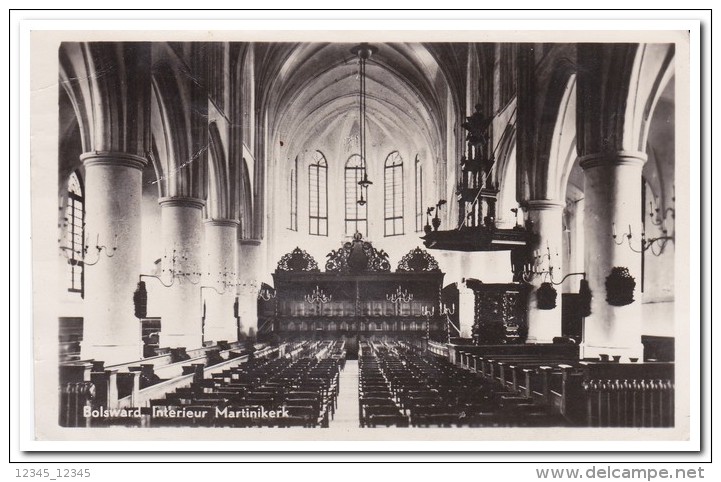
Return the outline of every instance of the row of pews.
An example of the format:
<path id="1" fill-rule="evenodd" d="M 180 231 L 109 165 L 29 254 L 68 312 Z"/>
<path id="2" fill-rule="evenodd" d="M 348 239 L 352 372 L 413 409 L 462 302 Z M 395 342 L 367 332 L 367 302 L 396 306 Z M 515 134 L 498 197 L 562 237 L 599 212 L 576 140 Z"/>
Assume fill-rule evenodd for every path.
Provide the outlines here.
<path id="1" fill-rule="evenodd" d="M 601 427 L 674 427 L 674 363 L 655 362 L 639 363 L 623 363 L 600 360 L 580 360 L 570 347 L 551 345 L 528 345 L 515 347 L 478 347 L 458 348 L 456 355 L 457 365 L 470 373 L 476 374 L 493 385 L 501 407 L 511 406 L 545 408 L 546 412 L 559 415 L 558 425 Z"/>
<path id="2" fill-rule="evenodd" d="M 173 425 L 219 427 L 327 427 L 337 407 L 339 375 L 345 359 L 344 344 L 339 341 L 305 342 L 302 346 L 280 358 L 272 359 L 252 359 L 238 366 L 215 374 L 210 378 L 194 381 L 190 387 L 179 389 L 161 399 L 150 401 L 151 414 L 159 414 L 150 418 L 150 426 L 169 426 Z M 196 415 L 189 419 L 168 417 L 162 414 L 172 412 L 192 412 Z"/>
<path id="3" fill-rule="evenodd" d="M 142 360 L 141 366 L 152 366 L 152 376 L 141 389 L 141 373 L 136 362 L 102 368 L 99 363 L 83 363 L 83 374 L 69 366 L 61 377 L 60 419 L 61 426 L 132 426 L 283 427 L 288 426 L 325 427 L 335 411 L 337 403 L 339 375 L 345 363 L 345 344 L 341 341 L 306 341 L 270 346 L 259 345 L 243 352 L 232 346 L 227 350 L 210 349 L 204 356 L 191 356 L 199 353 L 177 353 L 167 359 L 160 357 Z M 157 378 L 158 372 L 171 377 L 166 379 Z M 123 386 L 131 382 L 130 392 Z"/>
<path id="4" fill-rule="evenodd" d="M 358 388 L 359 406 L 359 427 L 374 427 L 381 426 L 408 427 L 408 418 L 402 409 L 401 405 L 397 402 L 389 382 L 381 368 L 378 344 L 362 340 L 359 345 L 359 384 Z"/>
<path id="5" fill-rule="evenodd" d="M 555 426 L 565 424 L 565 419 L 549 408 L 530 399 L 498 389 L 495 382 L 476 373 L 461 369 L 444 358 L 432 356 L 428 352 L 402 342 L 386 343 L 367 342 L 361 346 L 363 354 L 360 358 L 359 413 L 361 426 L 430 427 L 504 427 L 527 426 Z"/>

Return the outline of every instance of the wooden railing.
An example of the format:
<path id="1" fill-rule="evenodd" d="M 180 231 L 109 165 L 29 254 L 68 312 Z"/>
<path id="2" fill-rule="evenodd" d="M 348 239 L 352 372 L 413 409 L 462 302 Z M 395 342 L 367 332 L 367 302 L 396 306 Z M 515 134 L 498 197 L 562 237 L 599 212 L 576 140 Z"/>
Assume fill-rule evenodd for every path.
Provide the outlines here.
<path id="1" fill-rule="evenodd" d="M 595 363 L 583 363 L 584 377 L 581 388 L 585 407 L 585 421 L 588 426 L 605 427 L 673 427 L 675 422 L 674 364 L 666 362 L 637 364 Z"/>
<path id="2" fill-rule="evenodd" d="M 575 361 L 570 358 L 553 358 L 551 352 L 535 353 L 536 347 L 527 346 L 524 352 L 516 348 L 515 354 L 477 354 L 470 350 L 458 348 L 457 353 L 457 365 L 495 383 L 499 392 L 514 396 L 522 397 L 528 401 L 549 407 L 564 416 L 570 424 L 603 427 L 669 427 L 674 425 L 674 396 L 673 363 L 631 363 Z"/>
<path id="3" fill-rule="evenodd" d="M 220 351 L 216 345 L 182 353 L 183 360 L 168 364 L 178 353 L 167 354 L 136 361 L 104 367 L 103 362 L 75 362 L 63 364 L 60 368 L 59 407 L 59 425 L 64 426 L 85 426 L 88 422 L 82 414 L 84 407 L 103 407 L 107 409 L 136 407 L 150 399 L 178 387 L 189 385 L 197 377 L 209 376 L 219 370 L 248 361 L 249 354 L 241 355 L 239 350 L 232 348 Z M 261 343 L 252 354 L 257 358 L 266 358 L 277 356 L 285 350 L 285 344 L 274 348 Z"/>
<path id="4" fill-rule="evenodd" d="M 430 340 L 428 342 L 428 350 L 432 353 L 436 355 L 448 358 L 449 351 L 447 345 Z"/>

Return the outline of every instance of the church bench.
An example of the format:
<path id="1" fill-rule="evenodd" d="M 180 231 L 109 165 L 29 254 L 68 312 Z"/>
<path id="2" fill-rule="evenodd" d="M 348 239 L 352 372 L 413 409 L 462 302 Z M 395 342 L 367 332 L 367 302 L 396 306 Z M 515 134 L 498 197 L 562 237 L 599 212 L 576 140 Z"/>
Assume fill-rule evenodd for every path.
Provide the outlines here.
<path id="1" fill-rule="evenodd" d="M 389 415 L 381 414 L 379 415 L 372 415 L 366 418 L 365 422 L 367 427 L 375 427 L 379 426 L 390 427 L 394 426 L 397 427 L 409 427 L 409 422 L 407 417 L 401 414 L 395 415 Z"/>

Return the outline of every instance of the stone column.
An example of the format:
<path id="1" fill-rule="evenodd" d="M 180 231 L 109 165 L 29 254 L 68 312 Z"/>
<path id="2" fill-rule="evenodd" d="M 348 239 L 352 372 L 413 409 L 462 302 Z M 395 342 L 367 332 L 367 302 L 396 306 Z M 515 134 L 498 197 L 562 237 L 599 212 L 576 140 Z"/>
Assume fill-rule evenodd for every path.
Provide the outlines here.
<path id="1" fill-rule="evenodd" d="M 205 221 L 205 249 L 206 253 L 204 274 L 206 278 L 204 282 L 203 297 L 205 308 L 204 339 L 216 342 L 222 340 L 233 342 L 238 340 L 237 320 L 234 316 L 233 307 L 235 301 L 238 265 L 237 264 L 237 230 L 239 222 L 235 220 L 219 219 Z"/>
<path id="2" fill-rule="evenodd" d="M 618 152 L 582 156 L 579 161 L 585 176 L 585 219 L 584 226 L 585 248 L 585 269 L 592 294 L 591 313 L 585 320 L 582 348 L 582 357 L 595 358 L 600 354 L 619 355 L 624 359 L 635 357 L 642 359 L 644 350 L 641 341 L 642 320 L 640 284 L 641 276 L 641 254 L 633 251 L 628 242 L 639 251 L 642 226 L 641 210 L 639 205 L 642 169 L 647 156 L 639 152 Z M 607 302 L 606 280 L 613 267 L 625 267 L 636 280 L 633 303 L 623 306 L 612 306 Z M 625 237 L 630 229 L 632 236 L 630 240 Z M 614 241 L 614 229 L 617 236 Z"/>
<path id="3" fill-rule="evenodd" d="M 194 349 L 202 346 L 203 336 L 202 330 L 201 275 L 203 236 L 202 211 L 204 201 L 196 198 L 186 197 L 160 197 L 162 242 L 164 247 L 163 274 L 164 279 L 173 279 L 172 287 L 163 289 L 165 294 L 161 314 L 160 346 L 165 347 Z"/>
<path id="4" fill-rule="evenodd" d="M 464 284 L 466 283 L 458 283 L 459 295 L 459 302 L 458 311 L 460 334 L 460 338 L 472 338 L 472 328 L 474 323 L 475 311 L 475 292 Z"/>
<path id="5" fill-rule="evenodd" d="M 258 326 L 258 293 L 260 288 L 260 284 L 258 272 L 259 257 L 261 249 L 260 241 L 256 240 L 241 240 L 239 243 L 239 257 L 238 261 L 239 271 L 239 285 L 238 290 L 239 306 L 240 330 L 242 334 L 247 335 L 251 334 L 251 328 L 253 333 L 257 333 Z"/>
<path id="6" fill-rule="evenodd" d="M 81 155 L 85 168 L 86 222 L 86 242 L 88 249 L 85 259 L 85 283 L 83 339 L 81 351 L 84 359 L 102 360 L 108 365 L 142 358 L 141 324 L 134 315 L 133 294 L 136 288 L 140 271 L 142 171 L 146 163 L 145 159 L 135 155 L 117 152 L 91 152 Z M 96 246 L 105 246 L 100 251 Z"/>
<path id="7" fill-rule="evenodd" d="M 536 261 L 536 271 L 552 271 L 556 283 L 563 277 L 561 256 L 563 245 L 563 212 L 564 204 L 553 200 L 532 200 L 527 202 L 528 216 L 533 225 L 533 230 L 536 235 L 535 243 L 529 245 Z M 550 310 L 542 310 L 537 307 L 537 291 L 542 283 L 551 281 L 551 277 L 541 274 L 535 276 L 530 280 L 531 286 L 528 298 L 528 333 L 527 342 L 532 343 L 551 343 L 554 337 L 562 336 L 562 307 L 560 286 L 553 286 L 557 290 L 556 307 Z"/>

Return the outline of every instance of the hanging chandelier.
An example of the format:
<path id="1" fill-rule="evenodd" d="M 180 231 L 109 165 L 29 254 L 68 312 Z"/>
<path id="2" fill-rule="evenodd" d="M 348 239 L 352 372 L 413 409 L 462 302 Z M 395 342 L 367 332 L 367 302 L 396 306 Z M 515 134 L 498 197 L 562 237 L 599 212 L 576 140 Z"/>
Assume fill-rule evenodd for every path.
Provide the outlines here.
<path id="1" fill-rule="evenodd" d="M 351 53 L 358 56 L 359 60 L 359 81 L 360 85 L 359 92 L 359 127 L 360 149 L 360 155 L 363 168 L 363 177 L 358 183 L 361 187 L 361 195 L 357 202 L 361 206 L 365 205 L 367 201 L 365 199 L 363 189 L 367 189 L 373 183 L 368 178 L 367 172 L 366 153 L 366 98 L 366 61 L 377 51 L 376 47 L 371 46 L 367 43 L 361 43 L 351 49 Z"/>

